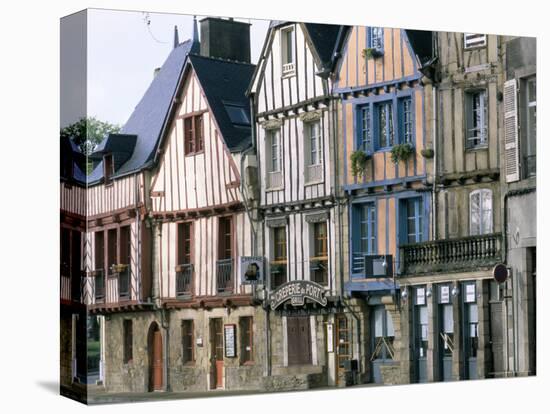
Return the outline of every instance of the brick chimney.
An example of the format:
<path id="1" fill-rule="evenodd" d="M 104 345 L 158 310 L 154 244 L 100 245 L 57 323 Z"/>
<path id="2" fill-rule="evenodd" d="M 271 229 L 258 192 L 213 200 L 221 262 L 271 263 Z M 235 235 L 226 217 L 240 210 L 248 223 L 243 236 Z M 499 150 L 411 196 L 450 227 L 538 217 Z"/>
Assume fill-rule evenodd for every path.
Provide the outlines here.
<path id="1" fill-rule="evenodd" d="M 225 19 L 210 17 L 200 20 L 200 55 L 205 56 L 233 60 L 243 62 L 250 63 L 250 24 L 236 21 L 232 19 Z"/>

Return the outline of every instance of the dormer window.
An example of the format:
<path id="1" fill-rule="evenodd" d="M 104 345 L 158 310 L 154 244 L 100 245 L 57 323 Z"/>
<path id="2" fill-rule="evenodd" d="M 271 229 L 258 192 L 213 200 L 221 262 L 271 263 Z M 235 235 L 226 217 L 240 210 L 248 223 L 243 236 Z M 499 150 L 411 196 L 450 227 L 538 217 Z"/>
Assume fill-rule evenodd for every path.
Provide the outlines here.
<path id="1" fill-rule="evenodd" d="M 381 27 L 368 27 L 368 35 L 367 46 L 376 57 L 383 54 L 384 47 L 383 43 L 384 29 Z"/>
<path id="2" fill-rule="evenodd" d="M 112 180 L 112 176 L 114 175 L 114 168 L 113 155 L 111 154 L 106 154 L 103 159 L 104 171 L 104 181 L 106 185 L 111 184 Z"/>
<path id="3" fill-rule="evenodd" d="M 282 76 L 292 76 L 295 72 L 295 43 L 294 28 L 295 27 L 292 26 L 281 29 L 281 45 L 282 67 Z"/>

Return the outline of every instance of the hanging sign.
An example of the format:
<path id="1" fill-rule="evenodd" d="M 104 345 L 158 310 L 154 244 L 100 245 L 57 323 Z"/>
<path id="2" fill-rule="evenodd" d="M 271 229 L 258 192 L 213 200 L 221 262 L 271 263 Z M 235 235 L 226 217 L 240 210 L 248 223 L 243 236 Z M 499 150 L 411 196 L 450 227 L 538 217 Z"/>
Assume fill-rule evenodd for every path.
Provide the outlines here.
<path id="1" fill-rule="evenodd" d="M 241 265 L 240 267 L 241 271 L 241 283 L 244 284 L 263 283 L 263 256 L 240 256 Z"/>
<path id="2" fill-rule="evenodd" d="M 274 310 L 283 303 L 289 300 L 293 306 L 304 306 L 306 298 L 317 303 L 323 306 L 327 306 L 327 299 L 325 296 L 325 292 L 324 287 L 314 282 L 308 281 L 291 281 L 282 285 L 270 294 L 270 298 L 271 308 Z"/>
<path id="3" fill-rule="evenodd" d="M 236 324 L 224 324 L 224 341 L 225 357 L 231 358 L 236 357 L 236 345 L 235 336 Z"/>

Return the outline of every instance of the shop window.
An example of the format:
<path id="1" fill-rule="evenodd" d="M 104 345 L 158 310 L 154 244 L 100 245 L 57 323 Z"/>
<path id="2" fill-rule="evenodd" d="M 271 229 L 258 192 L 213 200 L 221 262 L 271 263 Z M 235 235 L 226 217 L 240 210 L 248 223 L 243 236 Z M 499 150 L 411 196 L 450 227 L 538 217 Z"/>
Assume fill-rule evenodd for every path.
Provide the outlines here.
<path id="1" fill-rule="evenodd" d="M 182 320 L 181 328 L 182 342 L 182 364 L 188 364 L 194 362 L 194 320 Z"/>

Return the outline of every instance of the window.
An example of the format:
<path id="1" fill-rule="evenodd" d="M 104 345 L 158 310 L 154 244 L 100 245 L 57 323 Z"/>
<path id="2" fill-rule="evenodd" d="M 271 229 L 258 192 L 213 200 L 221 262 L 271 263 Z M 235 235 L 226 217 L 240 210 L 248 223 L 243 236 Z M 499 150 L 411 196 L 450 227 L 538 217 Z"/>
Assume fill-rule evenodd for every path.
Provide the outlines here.
<path id="1" fill-rule="evenodd" d="M 394 145 L 394 134 L 393 111 L 393 101 L 385 101 L 387 102 L 378 103 L 374 105 L 375 110 L 376 122 L 375 130 L 377 135 L 377 148 L 386 148 Z"/>
<path id="2" fill-rule="evenodd" d="M 415 300 L 414 313 L 415 325 L 414 332 L 416 357 L 422 359 L 427 357 L 428 345 L 428 309 L 426 303 L 426 289 L 423 287 L 419 287 L 414 289 L 415 295 Z"/>
<path id="3" fill-rule="evenodd" d="M 270 269 L 271 275 L 271 288 L 274 289 L 286 282 L 287 251 L 286 240 L 286 227 L 275 227 L 273 230 L 273 258 L 271 261 Z"/>
<path id="4" fill-rule="evenodd" d="M 188 364 L 194 362 L 194 320 L 182 320 L 181 328 L 182 342 L 182 364 Z"/>
<path id="5" fill-rule="evenodd" d="M 525 80 L 521 84 L 523 91 L 523 97 L 524 107 L 522 110 L 520 121 L 525 126 L 521 127 L 523 143 L 523 161 L 524 177 L 531 177 L 536 175 L 536 110 L 537 106 L 536 99 L 536 77 L 532 77 Z"/>
<path id="6" fill-rule="evenodd" d="M 113 229 L 109 229 L 107 235 L 108 246 L 107 247 L 107 257 L 108 261 L 107 266 L 108 264 L 109 274 L 112 267 L 117 264 L 117 229 L 115 228 Z"/>
<path id="7" fill-rule="evenodd" d="M 412 101 L 411 97 L 405 97 L 399 99 L 399 109 L 400 141 L 402 143 L 407 143 L 414 144 L 413 129 Z"/>
<path id="8" fill-rule="evenodd" d="M 283 76 L 288 75 L 294 74 L 295 68 L 295 52 L 294 31 L 294 27 L 288 27 L 281 30 L 281 44 L 282 48 L 281 52 L 282 58 L 282 70 Z"/>
<path id="9" fill-rule="evenodd" d="M 228 259 L 232 258 L 232 221 L 231 217 L 219 217 L 219 259 Z"/>
<path id="10" fill-rule="evenodd" d="M 240 347 L 240 363 L 243 364 L 251 363 L 253 360 L 253 319 L 251 316 L 239 317 Z"/>
<path id="11" fill-rule="evenodd" d="M 383 53 L 383 43 L 384 29 L 381 27 L 368 27 L 368 42 L 367 47 L 374 50 L 380 54 Z"/>
<path id="12" fill-rule="evenodd" d="M 391 360 L 395 357 L 395 350 L 393 345 L 395 336 L 392 318 L 390 313 L 383 306 L 374 306 L 373 319 L 374 343 L 372 348 L 373 350 L 370 359 L 372 361 L 376 359 Z"/>
<path id="13" fill-rule="evenodd" d="M 492 190 L 484 189 L 482 190 L 475 190 L 470 193 L 470 235 L 491 234 L 493 230 L 492 215 Z"/>
<path id="14" fill-rule="evenodd" d="M 198 153 L 203 151 L 203 126 L 202 113 L 201 115 L 191 116 L 184 119 L 184 127 L 185 149 L 185 155 L 190 155 Z"/>
<path id="15" fill-rule="evenodd" d="M 270 167 L 269 172 L 280 172 L 281 168 L 281 159 L 280 138 L 280 134 L 279 130 L 272 130 L 267 134 L 269 135 L 270 155 L 271 155 L 270 162 Z"/>
<path id="16" fill-rule="evenodd" d="M 112 182 L 112 177 L 114 173 L 114 168 L 113 155 L 111 154 L 106 154 L 103 159 L 104 165 L 104 181 L 106 185 L 111 184 Z"/>
<path id="17" fill-rule="evenodd" d="M 126 319 L 123 322 L 123 336 L 124 340 L 123 351 L 123 362 L 126 364 L 132 361 L 133 357 L 133 333 L 132 320 Z"/>
<path id="18" fill-rule="evenodd" d="M 328 282 L 328 249 L 327 224 L 325 220 L 324 222 L 314 223 L 312 224 L 313 232 L 313 249 L 312 253 L 313 255 L 310 260 L 311 272 L 311 280 L 322 285 L 326 285 Z"/>
<path id="19" fill-rule="evenodd" d="M 305 123 L 305 128 L 307 132 L 307 136 L 309 140 L 310 165 L 318 165 L 322 163 L 321 143 L 320 126 L 320 121 Z"/>
<path id="20" fill-rule="evenodd" d="M 352 214 L 352 232 L 353 238 L 352 269 L 352 273 L 364 275 L 364 255 L 376 254 L 376 212 L 374 203 L 366 203 L 364 204 L 358 204 L 353 207 Z"/>
<path id="21" fill-rule="evenodd" d="M 218 255 L 216 280 L 218 293 L 229 292 L 233 291 L 233 225 L 231 216 L 219 217 L 218 238 Z"/>
<path id="22" fill-rule="evenodd" d="M 417 243 L 423 241 L 423 225 L 422 202 L 422 198 L 410 198 L 401 200 L 400 210 L 401 220 L 401 231 L 400 242 L 403 244 Z"/>
<path id="23" fill-rule="evenodd" d="M 360 137 L 359 148 L 367 152 L 372 152 L 372 141 L 371 118 L 371 109 L 369 104 L 364 106 L 360 107 Z"/>
<path id="24" fill-rule="evenodd" d="M 245 106 L 237 104 L 225 103 L 224 102 L 224 106 L 229 117 L 231 122 L 238 125 L 249 126 L 250 124 L 249 114 L 248 113 Z"/>
<path id="25" fill-rule="evenodd" d="M 486 90 L 480 91 L 470 91 L 465 93 L 466 117 L 466 148 L 473 148 L 487 145 L 487 107 Z"/>
<path id="26" fill-rule="evenodd" d="M 482 34 L 470 33 L 465 33 L 464 36 L 464 48 L 466 49 L 486 46 L 486 35 Z"/>
<path id="27" fill-rule="evenodd" d="M 178 226 L 177 252 L 177 263 L 181 265 L 182 264 L 191 264 L 191 251 L 192 241 L 191 237 L 192 222 L 186 222 L 184 223 L 179 223 Z"/>
<path id="28" fill-rule="evenodd" d="M 95 236 L 94 256 L 95 258 L 95 266 L 94 270 L 99 271 L 104 271 L 104 257 L 105 253 L 104 238 L 104 232 L 102 231 L 94 232 Z"/>

